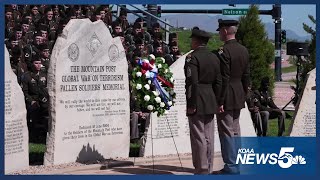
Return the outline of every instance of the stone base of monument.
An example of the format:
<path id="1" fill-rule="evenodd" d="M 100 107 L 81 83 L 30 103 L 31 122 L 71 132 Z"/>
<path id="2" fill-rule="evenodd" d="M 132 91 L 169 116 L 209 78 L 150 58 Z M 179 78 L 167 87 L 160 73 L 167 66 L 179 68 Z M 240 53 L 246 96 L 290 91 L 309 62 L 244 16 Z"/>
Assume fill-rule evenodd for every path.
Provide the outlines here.
<path id="1" fill-rule="evenodd" d="M 115 160 L 109 159 L 111 160 L 106 160 L 100 168 L 100 170 L 104 170 L 117 167 L 133 166 L 134 166 L 134 163 L 131 161 L 121 161 Z"/>

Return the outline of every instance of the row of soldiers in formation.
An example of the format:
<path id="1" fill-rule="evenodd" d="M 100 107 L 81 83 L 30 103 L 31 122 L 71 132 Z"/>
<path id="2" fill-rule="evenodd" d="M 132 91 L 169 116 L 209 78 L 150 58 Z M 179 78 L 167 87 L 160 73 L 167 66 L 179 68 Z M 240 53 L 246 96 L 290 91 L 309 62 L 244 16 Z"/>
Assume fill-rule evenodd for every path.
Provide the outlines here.
<path id="1" fill-rule="evenodd" d="M 145 57 L 152 53 L 157 57 L 164 57 L 170 66 L 181 54 L 178 48 L 178 38 L 176 33 L 170 33 L 170 43 L 166 45 L 163 41 L 163 35 L 161 31 L 161 27 L 159 23 L 154 23 L 151 29 L 145 30 L 144 25 L 145 23 L 142 18 L 137 18 L 133 24 L 129 24 L 127 20 L 127 12 L 121 9 L 120 16 L 113 22 L 112 17 L 108 5 L 93 6 L 89 5 L 79 6 L 81 5 L 5 5 L 5 43 L 9 52 L 11 67 L 17 76 L 18 82 L 21 86 L 25 95 L 26 105 L 28 113 L 28 125 L 31 133 L 31 137 L 45 137 L 47 129 L 48 107 L 47 73 L 50 62 L 50 55 L 57 38 L 61 34 L 63 29 L 71 19 L 78 19 L 89 18 L 93 21 L 102 20 L 111 33 L 113 37 L 120 37 L 126 52 L 129 68 L 128 72 L 131 76 L 131 71 L 135 65 L 134 61 L 136 57 Z M 32 132 L 40 133 L 40 136 L 34 133 Z M 39 130 L 32 130 L 34 128 Z"/>

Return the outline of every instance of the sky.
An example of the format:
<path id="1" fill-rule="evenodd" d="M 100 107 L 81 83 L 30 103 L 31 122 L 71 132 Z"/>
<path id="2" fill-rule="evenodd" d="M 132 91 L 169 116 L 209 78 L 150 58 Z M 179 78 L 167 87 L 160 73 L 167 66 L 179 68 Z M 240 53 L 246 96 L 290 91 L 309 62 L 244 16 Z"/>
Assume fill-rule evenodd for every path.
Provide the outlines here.
<path id="1" fill-rule="evenodd" d="M 282 10 L 282 19 L 283 17 L 282 25 L 282 29 L 290 29 L 295 32 L 300 36 L 304 36 L 308 35 L 303 29 L 302 23 L 306 23 L 310 26 L 315 28 L 315 25 L 309 20 L 308 15 L 313 15 L 316 19 L 316 5 L 312 4 L 307 5 L 309 4 L 302 5 L 304 4 L 294 5 L 287 5 L 283 4 L 282 6 L 281 4 Z M 171 4 L 169 5 L 161 5 L 162 10 L 163 9 L 234 9 L 241 8 L 245 9 L 249 7 L 249 5 L 237 5 L 236 3 L 236 7 L 232 7 L 227 5 L 212 4 L 202 5 L 186 5 L 181 4 L 177 5 Z M 273 23 L 273 19 L 272 19 L 271 15 L 262 15 L 260 16 L 263 22 L 268 23 L 268 22 Z M 271 10 L 272 8 L 272 4 L 268 5 L 267 4 L 265 5 L 260 5 L 260 10 Z M 239 16 L 230 15 L 227 17 L 237 19 Z M 218 14 L 212 14 L 214 15 L 212 16 L 216 15 Z"/>

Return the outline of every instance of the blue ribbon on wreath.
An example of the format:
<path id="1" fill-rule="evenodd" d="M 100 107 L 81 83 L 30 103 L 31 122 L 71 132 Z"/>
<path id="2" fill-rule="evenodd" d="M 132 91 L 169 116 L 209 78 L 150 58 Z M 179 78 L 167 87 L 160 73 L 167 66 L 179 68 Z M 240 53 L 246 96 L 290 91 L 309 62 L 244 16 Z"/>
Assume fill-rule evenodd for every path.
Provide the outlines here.
<path id="1" fill-rule="evenodd" d="M 145 72 L 146 73 L 141 72 L 146 76 L 147 79 L 151 80 L 152 83 L 159 92 L 161 97 L 168 108 L 167 108 L 169 111 L 170 107 L 168 103 L 169 100 L 172 100 L 172 98 L 169 94 L 160 84 L 157 78 L 158 74 L 158 68 L 154 65 L 152 65 L 148 62 L 144 62 L 140 59 L 138 60 L 138 64 Z"/>

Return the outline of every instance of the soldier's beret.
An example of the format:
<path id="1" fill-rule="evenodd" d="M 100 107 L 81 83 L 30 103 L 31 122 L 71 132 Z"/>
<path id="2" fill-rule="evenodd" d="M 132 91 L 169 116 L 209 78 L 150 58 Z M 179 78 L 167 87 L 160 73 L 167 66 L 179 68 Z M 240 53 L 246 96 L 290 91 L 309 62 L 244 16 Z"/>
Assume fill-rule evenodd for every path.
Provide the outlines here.
<path id="1" fill-rule="evenodd" d="M 29 26 L 30 23 L 28 19 L 26 18 L 23 19 L 21 24 L 28 24 Z"/>
<path id="2" fill-rule="evenodd" d="M 177 33 L 170 33 L 169 35 L 169 39 L 176 38 L 177 38 Z"/>
<path id="3" fill-rule="evenodd" d="M 45 44 L 41 44 L 39 47 L 39 50 L 43 51 L 44 50 L 49 50 L 50 49 L 48 45 L 44 43 Z"/>
<path id="4" fill-rule="evenodd" d="M 14 47 L 14 49 L 13 47 L 11 51 L 12 57 L 17 57 L 21 56 L 21 49 L 18 47 Z"/>
<path id="5" fill-rule="evenodd" d="M 75 10 L 81 10 L 81 5 L 74 5 L 73 8 Z"/>
<path id="6" fill-rule="evenodd" d="M 18 24 L 14 27 L 14 31 L 22 31 L 22 26 L 19 24 Z"/>
<path id="7" fill-rule="evenodd" d="M 121 9 L 120 12 L 120 16 L 123 16 L 121 15 L 127 16 L 127 11 L 125 9 Z"/>
<path id="8" fill-rule="evenodd" d="M 175 41 L 171 41 L 173 42 L 170 42 L 169 46 L 170 44 L 170 47 L 174 46 L 178 46 L 178 43 Z"/>
<path id="9" fill-rule="evenodd" d="M 36 5 L 30 5 L 30 9 L 33 9 L 35 7 L 39 7 Z"/>
<path id="10" fill-rule="evenodd" d="M 143 39 L 139 38 L 138 37 L 135 41 L 135 44 L 137 45 L 141 44 L 145 44 L 144 43 Z"/>
<path id="11" fill-rule="evenodd" d="M 50 11 L 52 11 L 52 8 L 49 6 L 45 8 L 44 13 L 46 14 Z"/>
<path id="12" fill-rule="evenodd" d="M 38 31 L 48 31 L 48 26 L 44 24 L 40 24 L 38 27 Z"/>
<path id="13" fill-rule="evenodd" d="M 35 53 L 32 57 L 31 62 L 37 61 L 41 61 L 41 56 L 37 53 Z"/>
<path id="14" fill-rule="evenodd" d="M 159 23 L 155 23 L 151 26 L 154 28 L 160 28 L 160 24 Z"/>
<path id="15" fill-rule="evenodd" d="M 240 23 L 236 20 L 225 20 L 219 19 L 218 21 L 219 25 L 218 29 L 215 31 L 219 31 L 221 29 L 219 28 L 225 27 L 236 26 Z"/>
<path id="16" fill-rule="evenodd" d="M 207 32 L 206 31 L 195 28 L 193 28 L 192 33 L 190 37 L 206 38 L 208 39 L 211 38 L 211 35 Z"/>
<path id="17" fill-rule="evenodd" d="M 141 24 L 140 24 L 137 22 L 135 22 L 133 26 L 133 29 L 140 29 L 141 28 Z"/>
<path id="18" fill-rule="evenodd" d="M 37 31 L 34 35 L 34 37 L 40 36 L 41 37 L 42 37 L 42 33 L 39 31 Z"/>
<path id="19" fill-rule="evenodd" d="M 7 6 L 6 8 L 5 6 L 5 12 L 13 12 L 13 10 L 11 6 Z"/>
<path id="20" fill-rule="evenodd" d="M 115 28 L 116 26 L 120 26 L 120 23 L 117 21 L 113 21 L 112 24 L 112 28 Z"/>
<path id="21" fill-rule="evenodd" d="M 199 30 L 199 27 L 198 26 L 194 26 L 192 29 L 192 30 L 196 29 Z"/>
<path id="22" fill-rule="evenodd" d="M 160 47 L 162 47 L 161 43 L 160 43 L 157 41 L 156 40 L 153 44 L 153 45 L 155 48 Z"/>
<path id="23" fill-rule="evenodd" d="M 162 40 L 163 38 L 162 33 L 160 32 L 156 32 L 154 35 L 154 39 L 158 39 Z"/>
<path id="24" fill-rule="evenodd" d="M 143 22 L 143 19 L 139 17 L 139 18 L 136 19 L 135 22 Z"/>
<path id="25" fill-rule="evenodd" d="M 9 37 L 9 41 L 17 41 L 17 39 L 15 35 L 13 34 L 12 33 Z"/>

